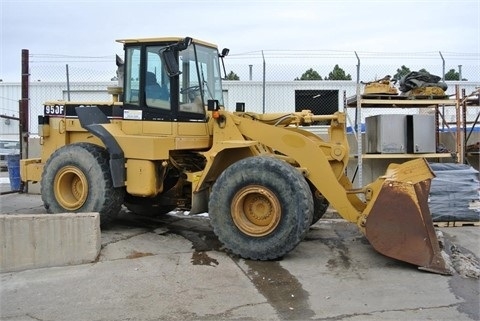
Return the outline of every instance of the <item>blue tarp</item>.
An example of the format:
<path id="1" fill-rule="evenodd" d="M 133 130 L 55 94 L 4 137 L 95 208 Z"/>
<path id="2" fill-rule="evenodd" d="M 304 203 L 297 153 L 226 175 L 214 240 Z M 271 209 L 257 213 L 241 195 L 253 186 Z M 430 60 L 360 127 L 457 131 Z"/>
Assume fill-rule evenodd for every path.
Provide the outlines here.
<path id="1" fill-rule="evenodd" d="M 349 133 L 353 133 L 352 126 L 348 126 L 346 129 L 346 132 Z M 365 133 L 365 123 L 362 123 L 361 126 L 361 132 L 364 133 Z"/>
<path id="2" fill-rule="evenodd" d="M 475 201 L 479 202 L 479 191 L 480 187 L 479 180 L 479 172 L 469 165 L 450 163 L 431 163 L 430 165 L 436 176 L 432 181 L 431 185 L 429 201 L 429 206 L 433 221 L 439 222 L 456 221 L 480 221 L 480 210 L 471 208 L 471 203 Z"/>

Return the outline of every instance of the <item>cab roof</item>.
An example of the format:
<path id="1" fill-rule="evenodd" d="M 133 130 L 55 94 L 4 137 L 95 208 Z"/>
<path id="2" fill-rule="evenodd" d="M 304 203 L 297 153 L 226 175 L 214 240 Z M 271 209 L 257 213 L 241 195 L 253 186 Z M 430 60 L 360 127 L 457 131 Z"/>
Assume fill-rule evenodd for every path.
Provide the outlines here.
<path id="1" fill-rule="evenodd" d="M 120 39 L 115 41 L 120 43 L 127 44 L 133 44 L 137 43 L 140 44 L 144 43 L 171 42 L 177 42 L 182 40 L 186 37 L 154 37 L 150 38 L 138 38 Z M 217 45 L 207 42 L 198 39 L 192 38 L 192 42 L 198 44 L 213 48 L 218 49 Z"/>

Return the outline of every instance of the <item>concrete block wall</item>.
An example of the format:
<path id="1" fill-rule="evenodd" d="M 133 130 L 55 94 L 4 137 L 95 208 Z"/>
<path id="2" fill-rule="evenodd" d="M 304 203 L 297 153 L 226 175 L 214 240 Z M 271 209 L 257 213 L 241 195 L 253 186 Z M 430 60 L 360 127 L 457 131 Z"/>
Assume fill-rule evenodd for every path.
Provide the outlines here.
<path id="1" fill-rule="evenodd" d="M 0 272 L 20 271 L 28 269 L 89 263 L 95 261 L 100 251 L 101 245 L 99 213 L 66 213 L 64 214 L 43 214 L 39 215 L 27 214 L 13 215 L 15 214 L 0 215 Z"/>

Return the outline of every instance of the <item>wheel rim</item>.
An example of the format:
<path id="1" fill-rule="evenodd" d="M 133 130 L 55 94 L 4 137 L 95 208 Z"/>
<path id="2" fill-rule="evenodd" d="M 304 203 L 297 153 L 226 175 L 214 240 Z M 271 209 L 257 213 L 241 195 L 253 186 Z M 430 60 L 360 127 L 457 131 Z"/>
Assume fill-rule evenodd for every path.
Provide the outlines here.
<path id="1" fill-rule="evenodd" d="M 275 230 L 279 223 L 281 218 L 281 208 L 279 200 L 272 191 L 262 186 L 254 185 L 250 185 L 237 192 L 232 201 L 231 210 L 233 220 L 236 226 L 244 233 L 251 236 L 258 237 L 265 236 Z"/>
<path id="2" fill-rule="evenodd" d="M 78 210 L 86 201 L 88 193 L 88 185 L 86 177 L 82 171 L 75 167 L 71 166 L 66 166 L 57 172 L 54 182 L 54 190 L 57 200 L 62 207 L 70 211 Z"/>

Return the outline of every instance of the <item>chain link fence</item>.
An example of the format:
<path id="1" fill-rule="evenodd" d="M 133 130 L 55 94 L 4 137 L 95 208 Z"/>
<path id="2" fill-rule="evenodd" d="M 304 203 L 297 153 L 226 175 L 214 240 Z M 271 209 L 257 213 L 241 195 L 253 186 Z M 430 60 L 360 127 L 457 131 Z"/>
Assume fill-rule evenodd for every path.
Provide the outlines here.
<path id="1" fill-rule="evenodd" d="M 356 95 L 357 83 L 378 80 L 389 74 L 392 78 L 399 72 L 424 70 L 441 77 L 447 76 L 458 81 L 448 81 L 447 95 L 454 95 L 455 84 L 459 84 L 468 94 L 476 90 L 480 83 L 480 54 L 444 52 L 402 53 L 376 52 L 362 52 L 303 50 L 267 50 L 244 53 L 231 54 L 225 58 L 225 70 L 231 80 L 224 81 L 225 104 L 229 110 L 235 109 L 236 102 L 244 102 L 247 110 L 263 113 L 278 112 L 290 112 L 303 109 L 311 109 L 318 113 L 328 114 L 343 108 L 344 98 Z M 44 101 L 61 100 L 103 101 L 111 99 L 106 91 L 106 87 L 117 85 L 115 56 L 90 57 L 40 54 L 31 53 L 29 57 L 30 90 L 29 94 L 30 118 L 30 132 L 36 134 L 36 117 L 43 112 Z M 0 115 L 18 117 L 18 102 L 21 97 L 20 84 L 8 83 L 0 83 Z M 373 112 L 378 114 L 395 112 L 410 113 L 418 113 L 417 109 L 394 111 L 390 109 L 377 109 Z M 467 111 L 467 121 L 472 122 L 478 113 L 478 107 L 469 107 Z M 454 112 L 446 110 L 446 119 L 449 123 L 454 120 Z M 306 76 L 316 76 L 308 78 L 313 80 L 302 80 Z M 348 118 L 355 118 L 351 110 Z M 365 117 L 373 113 L 365 112 Z"/>
<path id="2" fill-rule="evenodd" d="M 425 70 L 432 74 L 447 80 L 448 88 L 445 94 L 453 96 L 455 92 L 455 84 L 460 84 L 460 89 L 465 89 L 470 93 L 480 86 L 480 54 L 443 53 L 439 52 L 413 53 L 393 53 L 326 51 L 259 51 L 240 54 L 232 54 L 225 59 L 226 71 L 229 76 L 237 75 L 240 82 L 261 83 L 265 86 L 265 90 L 256 90 L 247 91 L 248 85 L 243 85 L 243 94 L 234 98 L 246 100 L 251 107 L 257 111 L 271 112 L 284 111 L 285 106 L 268 91 L 280 83 L 287 83 L 291 87 L 290 91 L 296 91 L 296 98 L 283 100 L 290 104 L 290 108 L 317 103 L 323 103 L 323 108 L 328 112 L 336 108 L 336 103 L 341 109 L 343 93 L 348 97 L 356 94 L 356 82 L 369 82 L 381 79 L 388 75 L 392 78 L 400 78 L 399 73 L 403 75 L 410 71 L 416 71 Z M 338 100 L 327 97 L 323 100 L 312 101 L 309 96 L 329 95 L 329 91 L 339 91 Z M 335 105 L 325 107 L 326 103 Z M 286 96 L 284 91 L 279 96 Z M 229 87 L 234 85 L 227 82 Z M 305 81 L 299 79 L 312 79 Z M 387 110 L 376 110 L 383 112 Z"/>
<path id="3" fill-rule="evenodd" d="M 116 76 L 115 55 L 93 57 L 60 55 L 40 54 L 30 54 L 29 58 L 30 68 L 30 81 L 35 82 L 66 82 L 68 79 L 72 82 L 102 82 L 114 80 Z"/>
<path id="4" fill-rule="evenodd" d="M 93 57 L 54 55 L 30 54 L 29 68 L 30 76 L 30 111 L 31 115 L 43 114 L 43 103 L 46 101 L 62 100 L 67 101 L 108 101 L 111 99 L 107 93 L 105 88 L 117 84 L 115 60 L 115 55 L 107 56 Z"/>

